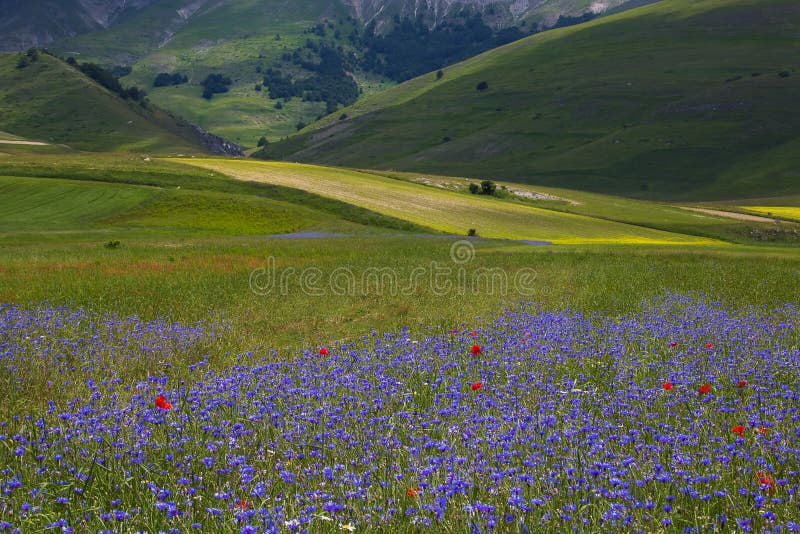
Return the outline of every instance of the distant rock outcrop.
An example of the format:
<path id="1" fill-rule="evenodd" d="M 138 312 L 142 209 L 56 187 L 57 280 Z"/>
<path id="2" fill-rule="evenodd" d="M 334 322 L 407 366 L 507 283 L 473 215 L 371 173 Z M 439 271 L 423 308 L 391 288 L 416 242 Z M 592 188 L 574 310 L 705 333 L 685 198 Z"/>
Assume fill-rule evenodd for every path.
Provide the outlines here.
<path id="1" fill-rule="evenodd" d="M 163 17 L 163 25 L 155 30 L 162 47 L 192 16 L 227 3 L 234 3 L 239 0 L 184 0 L 177 3 L 173 0 L 0 0 L 0 51 L 16 51 L 34 47 L 44 47 L 63 38 L 112 27 L 127 15 L 155 4 L 170 2 L 171 16 Z M 377 30 L 389 26 L 395 16 L 424 20 L 433 27 L 466 8 L 483 13 L 488 23 L 496 28 L 508 27 L 528 18 L 531 29 L 548 27 L 556 24 L 560 16 L 569 17 L 583 15 L 588 11 L 601 12 L 629 2 L 639 2 L 643 0 L 596 0 L 589 4 L 572 0 L 330 0 L 340 2 L 348 8 L 353 16 L 364 25 L 374 23 Z M 264 16 L 268 16 L 270 5 L 277 2 L 264 2 Z M 325 14 L 325 9 L 320 9 L 320 18 Z"/>
<path id="2" fill-rule="evenodd" d="M 244 153 L 239 146 L 217 135 L 211 133 L 196 125 L 190 124 L 191 127 L 198 135 L 202 141 L 202 146 L 209 152 L 216 155 L 233 156 L 244 156 Z"/>
<path id="3" fill-rule="evenodd" d="M 11 51 L 45 47 L 56 40 L 110 27 L 114 24 L 126 13 L 144 8 L 160 0 L 0 0 L 0 51 Z"/>

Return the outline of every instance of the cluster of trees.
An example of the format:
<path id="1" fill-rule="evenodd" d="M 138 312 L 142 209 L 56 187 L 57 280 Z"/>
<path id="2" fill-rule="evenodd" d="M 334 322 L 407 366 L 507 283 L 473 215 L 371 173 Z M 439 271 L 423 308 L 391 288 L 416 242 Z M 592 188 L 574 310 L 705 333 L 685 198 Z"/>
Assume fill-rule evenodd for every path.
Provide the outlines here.
<path id="1" fill-rule="evenodd" d="M 489 180 L 484 180 L 479 185 L 473 182 L 469 184 L 469 192 L 473 194 L 479 194 L 491 196 L 495 196 L 497 193 L 497 189 L 496 185 L 493 181 Z"/>
<path id="2" fill-rule="evenodd" d="M 37 60 L 39 56 L 38 50 L 32 48 L 23 54 L 20 54 L 16 67 L 18 69 L 22 69 L 26 67 Z"/>
<path id="3" fill-rule="evenodd" d="M 129 75 L 132 71 L 132 66 L 116 65 L 110 69 L 111 74 L 115 77 L 119 79 Z"/>
<path id="4" fill-rule="evenodd" d="M 376 34 L 374 25 L 368 26 L 362 38 L 362 45 L 366 50 L 361 62 L 361 68 L 384 75 L 396 81 L 403 81 L 457 62 L 492 48 L 519 39 L 525 35 L 516 27 L 509 28 L 496 32 L 484 23 L 481 14 L 464 15 L 462 20 L 446 23 L 430 29 L 421 18 L 416 20 L 395 18 L 394 26 L 389 33 Z"/>
<path id="5" fill-rule="evenodd" d="M 263 85 L 269 89 L 270 98 L 288 100 L 294 97 L 301 97 L 304 101 L 325 102 L 329 113 L 335 111 L 339 104 L 350 105 L 359 97 L 359 89 L 354 79 L 347 73 L 348 61 L 342 50 L 325 44 L 317 44 L 309 40 L 305 46 L 319 57 L 319 62 L 306 59 L 297 51 L 284 57 L 284 60 L 288 59 L 296 66 L 310 73 L 308 77 L 299 80 L 289 75 L 284 75 L 280 70 L 269 68 L 264 76 Z"/>
<path id="6" fill-rule="evenodd" d="M 225 93 L 229 91 L 229 86 L 233 84 L 232 79 L 221 74 L 214 73 L 208 75 L 201 85 L 204 87 L 203 98 L 210 100 L 214 94 Z"/>
<path id="7" fill-rule="evenodd" d="M 560 28 L 579 24 L 590 21 L 597 17 L 596 13 L 590 11 L 578 16 L 572 16 L 560 15 L 556 23 L 552 28 Z"/>
<path id="8" fill-rule="evenodd" d="M 110 91 L 125 99 L 139 102 L 142 106 L 146 106 L 146 99 L 147 93 L 135 86 L 124 88 L 112 72 L 94 63 L 78 63 L 73 57 L 69 57 L 66 62 Z"/>
<path id="9" fill-rule="evenodd" d="M 188 76 L 177 73 L 172 74 L 163 72 L 158 74 L 155 78 L 153 83 L 153 87 L 159 87 L 174 86 L 184 84 L 188 82 Z"/>

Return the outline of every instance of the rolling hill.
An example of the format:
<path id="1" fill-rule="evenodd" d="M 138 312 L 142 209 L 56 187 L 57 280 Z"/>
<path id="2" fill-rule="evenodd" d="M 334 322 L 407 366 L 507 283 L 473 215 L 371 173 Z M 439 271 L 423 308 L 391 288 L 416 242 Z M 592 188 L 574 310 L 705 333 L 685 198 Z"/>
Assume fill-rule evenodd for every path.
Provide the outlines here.
<path id="1" fill-rule="evenodd" d="M 800 193 L 800 111 L 795 102 L 800 90 L 800 4 L 785 0 L 666 0 L 658 3 L 575 26 L 534 35 L 445 69 L 440 80 L 433 74 L 422 76 L 365 100 L 302 131 L 299 135 L 267 147 L 259 157 L 367 168 L 394 169 L 496 179 L 632 195 L 684 199 L 715 199 Z"/>
<path id="2" fill-rule="evenodd" d="M 65 62 L 46 54 L 38 54 L 36 61 L 25 61 L 26 65 L 20 68 L 21 54 L 0 54 L 0 130 L 41 142 L 67 145 L 76 150 L 151 152 L 160 154 L 226 152 L 232 147 L 222 139 L 212 136 L 155 106 L 125 99 L 108 90 Z"/>

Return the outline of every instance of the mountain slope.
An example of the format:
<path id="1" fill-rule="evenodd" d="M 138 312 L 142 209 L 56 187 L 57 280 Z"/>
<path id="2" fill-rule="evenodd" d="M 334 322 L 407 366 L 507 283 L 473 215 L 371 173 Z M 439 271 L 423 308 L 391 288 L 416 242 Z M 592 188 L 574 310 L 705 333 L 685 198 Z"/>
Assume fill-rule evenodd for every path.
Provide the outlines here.
<path id="1" fill-rule="evenodd" d="M 344 121 L 332 116 L 285 142 L 270 145 L 260 156 L 359 167 L 404 169 L 507 180 L 629 194 L 676 197 L 726 197 L 800 192 L 800 112 L 795 103 L 800 90 L 800 39 L 800 3 L 786 0 L 666 0 L 655 4 L 581 25 L 532 36 L 445 69 L 441 80 L 432 74 L 415 79 L 344 110 Z M 476 90 L 481 82 L 486 82 L 486 90 Z"/>
<path id="2" fill-rule="evenodd" d="M 0 0 L 0 51 L 16 51 L 34 47 L 43 47 L 60 38 L 84 33 L 109 27 L 132 11 L 140 9 L 158 0 Z"/>
<path id="3" fill-rule="evenodd" d="M 53 144 L 66 144 L 75 149 L 93 151 L 138 151 L 168 154 L 182 152 L 200 153 L 207 151 L 225 152 L 220 150 L 223 140 L 207 134 L 149 104 L 145 109 L 141 104 L 123 99 L 102 87 L 76 69 L 53 57 L 43 54 L 23 68 L 18 67 L 19 56 L 15 54 L 0 54 L 0 130 Z"/>
<path id="4" fill-rule="evenodd" d="M 148 90 L 152 101 L 211 131 L 244 145 L 253 146 L 263 134 L 272 141 L 293 134 L 298 123 L 308 124 L 328 111 L 324 104 L 296 99 L 286 103 L 268 97 L 268 91 L 255 89 L 263 84 L 264 72 L 277 66 L 282 56 L 302 49 L 309 39 L 342 47 L 343 55 L 361 57 L 370 48 L 365 37 L 375 31 L 382 35 L 398 25 L 396 20 L 421 20 L 424 26 L 467 23 L 464 9 L 482 13 L 484 22 L 497 30 L 516 23 L 523 31 L 508 30 L 515 36 L 557 23 L 560 16 L 579 16 L 600 6 L 617 6 L 625 0 L 607 0 L 601 3 L 590 0 L 503 0 L 491 2 L 484 0 L 307 0 L 299 3 L 282 0 L 159 0 L 121 18 L 110 28 L 56 41 L 49 47 L 59 54 L 97 62 L 109 67 L 119 65 L 132 66 L 132 72 L 122 81 L 141 87 L 150 87 L 158 73 L 177 73 L 187 77 L 188 83 L 179 86 L 152 87 Z M 394 84 L 390 78 L 370 68 L 351 65 L 350 71 L 366 96 Z M 201 83 L 209 73 L 220 73 L 233 79 L 230 91 L 203 100 Z M 460 46 L 464 53 L 457 60 L 491 47 L 486 45 L 476 51 Z M 291 64 L 287 72 L 298 74 Z M 455 32 L 461 36 L 468 32 Z"/>

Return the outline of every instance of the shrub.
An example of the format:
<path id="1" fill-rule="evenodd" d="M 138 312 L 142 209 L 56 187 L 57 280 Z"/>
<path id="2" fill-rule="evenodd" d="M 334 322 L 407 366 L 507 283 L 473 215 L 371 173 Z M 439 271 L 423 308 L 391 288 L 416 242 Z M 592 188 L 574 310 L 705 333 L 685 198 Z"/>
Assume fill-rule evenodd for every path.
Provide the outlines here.
<path id="1" fill-rule="evenodd" d="M 488 89 L 488 84 L 486 81 L 482 81 L 478 83 L 476 87 L 476 90 L 480 92 L 484 91 Z"/>
<path id="2" fill-rule="evenodd" d="M 264 135 L 258 140 L 257 145 L 257 147 L 261 147 L 265 146 L 268 142 Z"/>
<path id="3" fill-rule="evenodd" d="M 496 184 L 490 180 L 483 180 L 480 185 L 482 194 L 487 195 L 494 195 L 496 191 Z"/>
<path id="4" fill-rule="evenodd" d="M 185 84 L 188 82 L 188 76 L 177 73 L 172 74 L 163 72 L 158 74 L 155 78 L 153 83 L 153 87 L 161 87 Z"/>
<path id="5" fill-rule="evenodd" d="M 479 194 L 480 192 L 480 187 L 478 184 L 474 183 L 470 183 L 469 186 L 469 192 L 472 194 Z"/>
<path id="6" fill-rule="evenodd" d="M 231 78 L 218 74 L 209 74 L 201 84 L 204 88 L 203 97 L 210 100 L 213 96 L 215 94 L 228 92 L 229 88 L 228 88 L 232 83 Z"/>
<path id="7" fill-rule="evenodd" d="M 473 237 L 477 236 L 477 234 L 476 229 L 472 228 L 470 230 L 469 228 L 467 235 L 471 237 Z"/>

